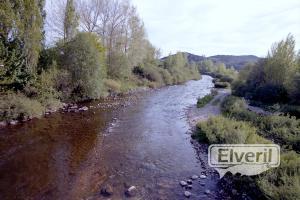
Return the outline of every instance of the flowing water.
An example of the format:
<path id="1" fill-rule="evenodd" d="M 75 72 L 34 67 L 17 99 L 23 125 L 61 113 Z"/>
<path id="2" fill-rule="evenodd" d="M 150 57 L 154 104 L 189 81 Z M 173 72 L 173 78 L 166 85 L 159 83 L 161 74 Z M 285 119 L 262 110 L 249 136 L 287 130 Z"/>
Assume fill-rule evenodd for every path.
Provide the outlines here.
<path id="1" fill-rule="evenodd" d="M 145 93 L 139 95 L 139 100 L 133 105 L 115 110 L 111 109 L 96 108 L 80 113 L 57 113 L 45 118 L 16 126 L 0 129 L 0 199 L 106 199 L 98 193 L 103 185 L 111 185 L 113 189 L 113 195 L 109 199 L 126 199 L 124 192 L 131 184 L 137 187 L 137 193 L 133 199 L 184 199 L 183 190 L 179 184 L 179 180 L 185 180 L 192 175 L 205 172 L 190 141 L 190 135 L 186 133 L 191 129 L 186 118 L 186 108 L 196 103 L 197 97 L 206 95 L 213 86 L 211 77 L 204 75 L 200 81 L 190 81 L 183 85 L 172 86 Z M 217 177 L 211 176 L 205 181 L 205 186 L 198 181 L 193 184 L 191 199 L 206 198 L 218 198 L 213 194 L 217 193 Z M 210 189 L 212 192 L 211 196 L 204 195 L 204 189 Z M 89 105 L 96 105 L 95 101 Z"/>

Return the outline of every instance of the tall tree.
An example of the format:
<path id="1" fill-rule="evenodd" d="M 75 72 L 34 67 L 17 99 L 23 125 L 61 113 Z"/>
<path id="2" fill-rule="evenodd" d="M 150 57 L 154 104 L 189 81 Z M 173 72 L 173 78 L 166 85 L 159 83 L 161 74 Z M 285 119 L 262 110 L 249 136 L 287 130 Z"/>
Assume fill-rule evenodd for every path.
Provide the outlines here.
<path id="1" fill-rule="evenodd" d="M 67 0 L 65 12 L 64 23 L 64 41 L 69 41 L 76 35 L 78 26 L 79 24 L 79 17 L 76 12 L 74 2 L 73 0 Z"/>
<path id="2" fill-rule="evenodd" d="M 43 41 L 43 30 L 44 0 L 21 0 L 17 1 L 9 0 L 0 1 L 0 33 L 1 53 L 0 64 L 4 66 L 1 70 L 0 76 L 1 84 L 5 85 L 9 88 L 12 87 L 15 89 L 22 89 L 21 85 L 26 84 L 25 77 L 29 75 L 34 76 L 36 72 L 36 68 Z M 22 84 L 14 84 L 16 83 L 20 83 L 19 79 L 23 79 Z M 7 83 L 4 79 L 9 80 Z"/>

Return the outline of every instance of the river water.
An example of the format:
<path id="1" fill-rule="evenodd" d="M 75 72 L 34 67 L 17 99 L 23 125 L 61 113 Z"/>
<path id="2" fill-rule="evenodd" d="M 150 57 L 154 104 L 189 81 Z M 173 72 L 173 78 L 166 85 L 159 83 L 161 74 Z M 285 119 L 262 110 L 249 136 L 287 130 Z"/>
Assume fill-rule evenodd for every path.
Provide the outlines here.
<path id="1" fill-rule="evenodd" d="M 139 100 L 133 105 L 124 108 L 112 109 L 96 108 L 80 113 L 57 113 L 42 119 L 37 120 L 11 127 L 0 129 L 0 199 L 106 199 L 98 193 L 103 185 L 111 185 L 114 194 L 109 199 L 126 199 L 124 192 L 129 186 L 136 186 L 137 194 L 131 199 L 184 199 L 183 190 L 179 184 L 180 180 L 185 180 L 192 175 L 199 175 L 205 172 L 190 141 L 189 131 L 190 127 L 186 118 L 186 108 L 196 103 L 198 97 L 208 94 L 213 86 L 211 77 L 203 75 L 200 81 L 190 81 L 182 85 L 166 87 L 139 95 Z M 208 198 L 217 199 L 217 177 L 207 175 L 208 179 L 194 182 L 191 199 Z M 203 193 L 208 189 L 212 192 L 209 196 Z M 88 106 L 97 104 L 99 102 L 93 102 Z"/>

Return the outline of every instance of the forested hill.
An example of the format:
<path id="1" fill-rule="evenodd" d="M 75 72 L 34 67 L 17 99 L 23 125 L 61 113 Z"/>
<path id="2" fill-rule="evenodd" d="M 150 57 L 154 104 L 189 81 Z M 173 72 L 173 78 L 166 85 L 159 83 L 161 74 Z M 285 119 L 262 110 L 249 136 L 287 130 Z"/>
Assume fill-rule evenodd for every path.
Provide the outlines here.
<path id="1" fill-rule="evenodd" d="M 195 63 L 202 61 L 206 59 L 210 59 L 211 60 L 215 63 L 223 63 L 227 66 L 229 67 L 232 66 L 236 69 L 239 70 L 248 63 L 253 63 L 257 62 L 260 58 L 256 56 L 252 55 L 242 55 L 238 56 L 232 55 L 217 55 L 208 57 L 202 56 L 197 55 L 185 52 L 187 53 L 184 54 L 186 54 L 189 61 L 190 62 L 197 62 Z M 167 57 L 165 57 L 161 59 L 163 60 Z"/>

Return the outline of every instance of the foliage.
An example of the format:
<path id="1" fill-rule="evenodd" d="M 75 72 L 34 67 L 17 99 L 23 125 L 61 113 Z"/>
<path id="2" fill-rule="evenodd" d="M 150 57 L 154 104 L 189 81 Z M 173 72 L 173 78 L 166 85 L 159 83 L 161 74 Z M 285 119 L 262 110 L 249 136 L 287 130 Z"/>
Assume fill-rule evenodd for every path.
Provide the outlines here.
<path id="1" fill-rule="evenodd" d="M 202 108 L 203 107 L 207 104 L 212 100 L 213 100 L 216 95 L 217 95 L 217 91 L 213 91 L 209 94 L 208 94 L 201 98 L 198 98 L 197 102 L 197 106 L 198 108 Z"/>
<path id="2" fill-rule="evenodd" d="M 224 100 L 221 105 L 221 110 L 225 116 L 233 118 L 237 120 L 249 122 L 253 125 L 258 128 L 258 134 L 264 137 L 274 140 L 278 143 L 285 145 L 289 145 L 296 150 L 300 150 L 300 120 L 298 120 L 294 117 L 273 115 L 267 116 L 261 116 L 257 114 L 246 109 L 246 105 L 245 101 L 240 98 L 232 96 L 227 96 Z"/>
<path id="3" fill-rule="evenodd" d="M 258 185 L 261 190 L 269 199 L 280 200 L 295 200 L 299 199 L 300 193 L 300 155 L 293 151 L 289 151 L 281 154 L 281 162 L 279 167 L 270 170 L 259 176 L 257 180 Z"/>
<path id="4" fill-rule="evenodd" d="M 114 93 L 112 94 L 120 93 L 121 89 L 121 84 L 118 82 L 114 80 L 110 79 L 105 79 L 104 82 L 105 87 L 107 88 L 109 93 Z"/>
<path id="5" fill-rule="evenodd" d="M 269 52 L 267 57 L 259 62 L 253 65 L 248 66 L 243 70 L 241 71 L 237 80 L 233 85 L 234 94 L 241 96 L 245 96 L 247 98 L 269 104 L 280 103 L 284 103 L 290 100 L 297 103 L 298 91 L 298 86 L 297 59 L 298 59 L 294 49 L 295 47 L 295 40 L 292 35 L 288 35 L 286 39 L 274 44 Z"/>
<path id="6" fill-rule="evenodd" d="M 79 24 L 79 17 L 76 12 L 75 10 L 74 1 L 72 0 L 67 0 L 65 11 L 64 22 L 64 41 L 69 41 L 74 37 L 75 37 L 77 30 L 77 28 Z"/>
<path id="7" fill-rule="evenodd" d="M 211 143 L 218 144 L 216 143 L 225 144 L 240 144 L 257 142 L 258 143 L 265 142 L 270 143 L 260 137 L 256 133 L 256 128 L 252 126 L 246 122 L 236 121 L 236 120 L 223 117 L 213 117 L 204 122 L 199 122 L 197 125 L 198 131 L 197 136 L 202 139 L 205 138 Z"/>
<path id="8" fill-rule="evenodd" d="M 44 108 L 41 104 L 41 103 L 36 100 L 30 99 L 22 94 L 18 93 L 19 94 L 13 93 L 4 93 L 0 95 L 0 121 L 4 120 L 21 119 L 27 119 L 30 117 L 39 117 L 43 114 L 44 110 Z"/>
<path id="9" fill-rule="evenodd" d="M 91 33 L 79 33 L 75 38 L 65 44 L 62 50 L 63 54 L 60 59 L 60 65 L 63 69 L 67 70 L 70 74 L 71 84 L 68 86 L 71 90 L 71 98 L 75 100 L 95 99 L 100 97 L 104 93 L 103 80 L 105 76 L 104 51 L 104 49 L 99 50 L 97 38 Z"/>

